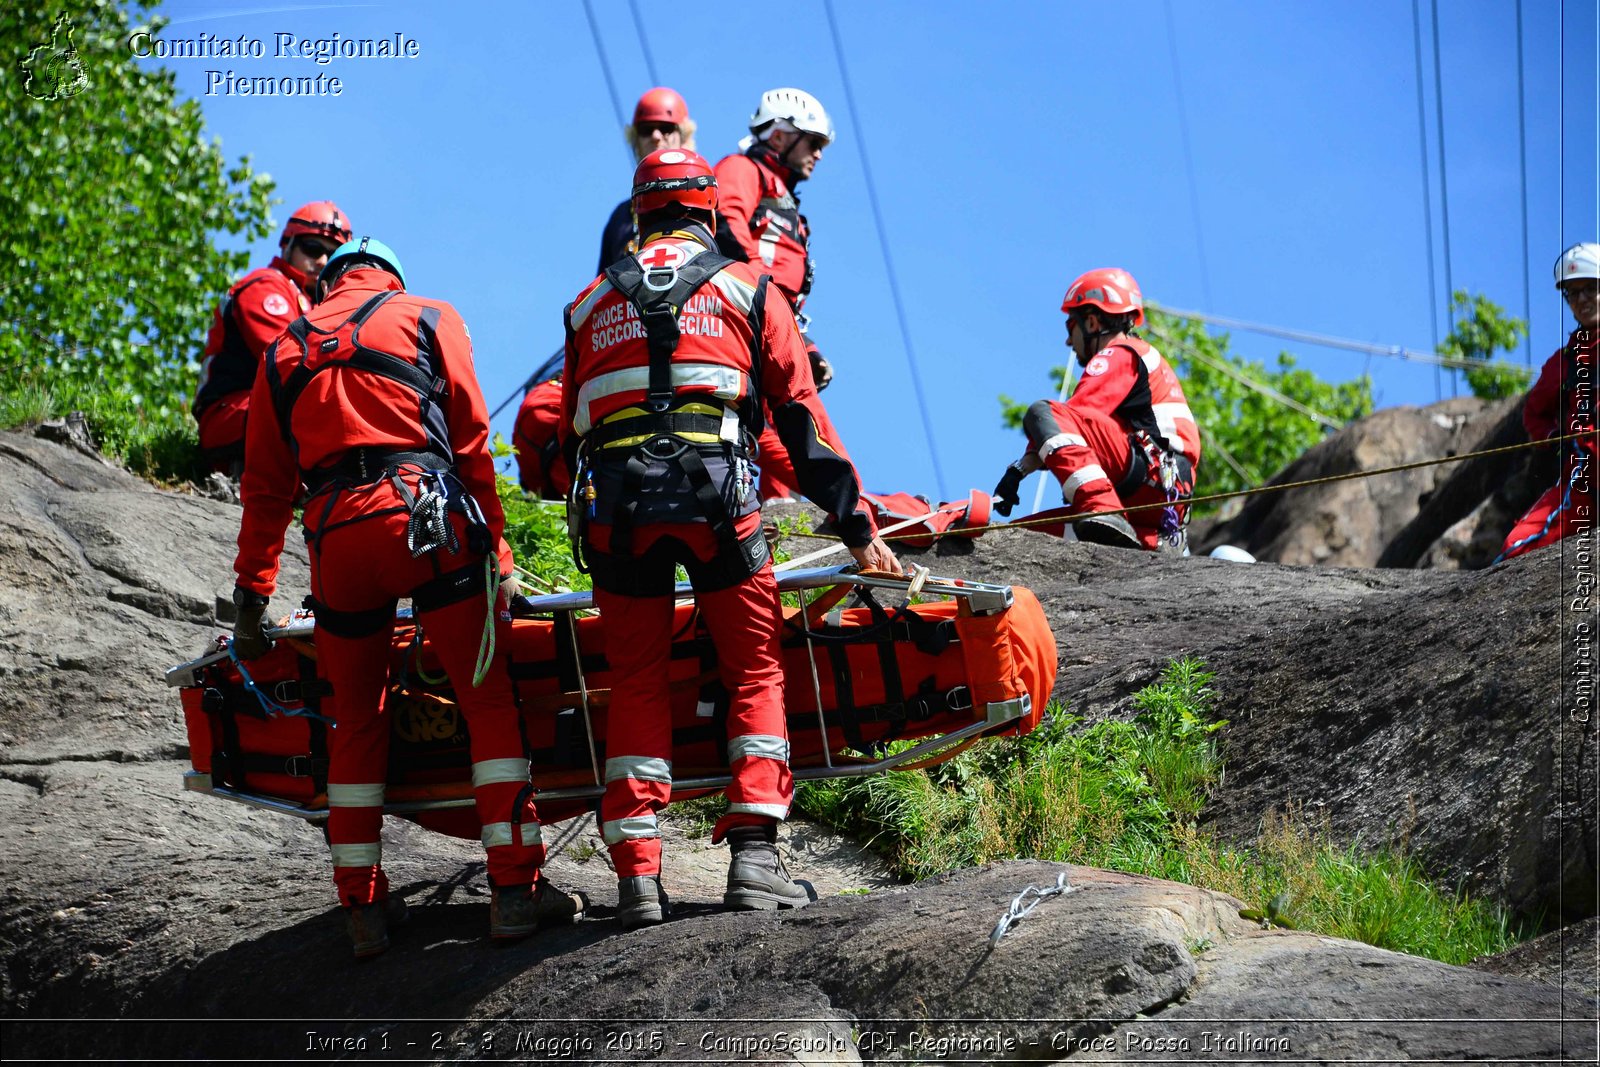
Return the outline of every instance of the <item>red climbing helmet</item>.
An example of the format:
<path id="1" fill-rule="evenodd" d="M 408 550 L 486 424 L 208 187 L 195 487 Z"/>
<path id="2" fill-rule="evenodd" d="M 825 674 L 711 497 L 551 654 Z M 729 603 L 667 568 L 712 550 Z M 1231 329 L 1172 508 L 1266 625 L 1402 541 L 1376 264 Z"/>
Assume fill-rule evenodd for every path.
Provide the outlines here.
<path id="1" fill-rule="evenodd" d="M 695 152 L 679 148 L 664 148 L 652 152 L 641 161 L 635 173 L 632 200 L 635 217 L 642 217 L 673 203 L 714 212 L 717 202 L 716 180 L 712 168 L 704 158 Z"/>
<path id="2" fill-rule="evenodd" d="M 347 218 L 332 201 L 318 201 L 305 204 L 295 210 L 286 224 L 280 237 L 280 247 L 300 236 L 313 235 L 328 238 L 336 244 L 343 244 L 350 241 L 353 235 Z"/>
<path id="3" fill-rule="evenodd" d="M 1101 268 L 1084 273 L 1070 285 L 1063 300 L 1062 311 L 1069 312 L 1078 307 L 1090 306 L 1111 314 L 1134 314 L 1134 325 L 1142 325 L 1145 318 L 1142 305 L 1142 295 L 1135 279 L 1126 271 L 1119 268 Z"/>
<path id="4" fill-rule="evenodd" d="M 656 87 L 645 92 L 638 100 L 632 122 L 636 126 L 645 123 L 661 123 L 681 126 L 689 117 L 687 105 L 682 96 L 672 88 Z"/>

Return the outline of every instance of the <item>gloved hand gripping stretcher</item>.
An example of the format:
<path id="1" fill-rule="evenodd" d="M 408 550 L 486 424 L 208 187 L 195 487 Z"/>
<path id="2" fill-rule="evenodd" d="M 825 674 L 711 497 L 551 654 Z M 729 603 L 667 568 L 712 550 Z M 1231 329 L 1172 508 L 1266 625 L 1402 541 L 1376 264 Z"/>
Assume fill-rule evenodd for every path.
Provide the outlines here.
<path id="1" fill-rule="evenodd" d="M 924 762 L 941 762 L 978 737 L 1030 732 L 1037 724 L 1054 683 L 1057 661 L 1054 639 L 1039 603 L 1027 589 L 923 576 L 915 580 L 855 573 L 851 566 L 792 571 L 778 576 L 780 590 L 797 593 L 805 609 L 785 608 L 783 654 L 791 764 L 796 780 L 863 776 Z M 301 611 L 268 632 L 277 642 L 270 653 L 239 668 L 224 634 L 204 656 L 169 669 L 165 680 L 180 691 L 192 756 L 186 788 L 313 820 L 326 819 L 327 722 L 321 715 L 311 614 Z M 543 820 L 555 822 L 588 811 L 602 792 L 610 679 L 601 641 L 605 618 L 586 613 L 591 595 L 579 591 L 519 600 L 508 655 Z M 427 639 L 403 609 L 395 620 L 391 687 L 385 701 L 393 732 L 384 810 L 453 836 L 478 838 L 465 724 Z M 730 782 L 725 740 L 726 695 L 718 679 L 715 650 L 699 624 L 690 589 L 680 584 L 672 656 L 674 800 L 718 790 Z M 890 757 L 882 751 L 888 742 L 907 738 L 922 742 Z M 928 602 L 909 604 L 914 580 Z M 853 592 L 863 606 L 837 607 Z"/>

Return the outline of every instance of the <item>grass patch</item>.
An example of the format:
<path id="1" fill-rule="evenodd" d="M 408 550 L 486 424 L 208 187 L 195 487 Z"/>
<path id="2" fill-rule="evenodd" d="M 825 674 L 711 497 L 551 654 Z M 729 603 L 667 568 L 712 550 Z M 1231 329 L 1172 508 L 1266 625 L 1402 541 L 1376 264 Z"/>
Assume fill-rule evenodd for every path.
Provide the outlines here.
<path id="1" fill-rule="evenodd" d="M 79 411 L 84 412 L 92 441 L 103 454 L 124 464 L 132 472 L 164 484 L 199 480 L 205 475 L 198 458 L 197 428 L 182 400 L 147 398 L 121 387 L 98 381 L 79 382 L 64 375 L 51 382 L 36 374 L 0 373 L 0 429 L 26 428 Z"/>
<path id="2" fill-rule="evenodd" d="M 1210 676 L 1195 659 L 1174 662 L 1159 681 L 1136 694 L 1137 715 L 1130 721 L 1085 722 L 1054 709 L 1050 719 L 1031 735 L 988 742 L 933 768 L 869 778 L 802 783 L 795 806 L 809 817 L 867 839 L 887 855 L 898 874 L 913 879 L 1006 858 L 1039 858 L 1144 874 L 1226 892 L 1248 903 L 1264 920 L 1454 963 L 1504 949 L 1520 938 L 1503 909 L 1431 886 L 1401 847 L 1336 847 L 1325 829 L 1292 812 L 1270 820 L 1254 848 L 1227 845 L 1197 827 L 1197 818 L 1222 769 L 1216 735 L 1226 724 L 1214 717 Z"/>

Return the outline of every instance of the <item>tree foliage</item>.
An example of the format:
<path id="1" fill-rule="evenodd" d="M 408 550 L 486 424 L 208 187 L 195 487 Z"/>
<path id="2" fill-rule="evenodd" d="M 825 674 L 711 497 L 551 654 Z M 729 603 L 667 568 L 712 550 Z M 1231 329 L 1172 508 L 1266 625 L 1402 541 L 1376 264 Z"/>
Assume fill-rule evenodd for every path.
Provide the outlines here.
<path id="1" fill-rule="evenodd" d="M 1484 366 L 1465 369 L 1464 376 L 1475 397 L 1491 400 L 1515 395 L 1528 389 L 1531 381 L 1531 371 L 1503 363 L 1490 363 L 1497 351 L 1513 353 L 1527 331 L 1527 323 L 1521 319 L 1507 317 L 1503 308 L 1482 295 L 1456 290 L 1452 296 L 1456 320 L 1454 328 L 1438 346 L 1438 354 L 1451 358 L 1484 362 Z"/>
<path id="2" fill-rule="evenodd" d="M 271 179 L 253 171 L 246 157 L 230 168 L 216 139 L 207 139 L 198 102 L 178 99 L 172 72 L 142 65 L 133 57 L 128 39 L 145 14 L 110 0 L 80 0 L 60 26 L 57 6 L 23 0 L 0 6 L 0 40 L 31 49 L 32 81 L 10 74 L 0 79 L 0 157 L 6 160 L 7 180 L 0 184 L 0 216 L 7 220 L 4 256 L 0 256 L 0 392 L 40 388 L 61 404 L 109 390 L 151 431 L 189 432 L 187 408 L 212 307 L 233 278 L 247 266 L 246 254 L 216 249 L 212 238 L 223 233 L 254 239 L 266 233 Z M 63 80 L 61 69 L 72 69 L 78 80 Z"/>
<path id="3" fill-rule="evenodd" d="M 1326 383 L 1297 365 L 1293 354 L 1279 353 L 1276 369 L 1229 354 L 1227 334 L 1212 335 L 1199 323 L 1147 307 L 1146 338 L 1166 357 L 1180 377 L 1185 395 L 1202 431 L 1202 458 L 1195 491 L 1197 496 L 1231 492 L 1261 484 L 1320 440 L 1329 429 L 1315 418 L 1245 383 L 1241 378 L 1271 389 L 1339 426 L 1372 412 L 1370 381 L 1364 376 L 1343 384 Z M 1027 404 L 1001 395 L 1002 423 L 1020 430 Z M 1059 389 L 1064 367 L 1052 369 L 1054 391 Z"/>

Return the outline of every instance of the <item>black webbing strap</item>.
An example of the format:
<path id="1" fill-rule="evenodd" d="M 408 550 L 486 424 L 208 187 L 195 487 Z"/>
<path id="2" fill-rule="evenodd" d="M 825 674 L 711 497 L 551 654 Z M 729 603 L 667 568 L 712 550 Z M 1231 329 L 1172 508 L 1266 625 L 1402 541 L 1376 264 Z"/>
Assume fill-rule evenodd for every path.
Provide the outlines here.
<path id="1" fill-rule="evenodd" d="M 439 469 L 446 470 L 454 468 L 452 460 L 429 451 L 391 451 L 378 448 L 359 447 L 347 450 L 335 464 L 302 472 L 302 479 L 307 488 L 309 496 L 314 496 L 337 482 L 354 486 L 363 485 L 392 474 L 399 466 L 414 465 L 430 470 Z"/>
<path id="2" fill-rule="evenodd" d="M 327 740 L 327 725 L 321 716 L 323 699 L 333 693 L 332 684 L 318 677 L 317 662 L 304 655 L 297 655 L 299 671 L 298 694 L 304 708 L 313 714 L 307 720 L 309 735 L 309 766 L 315 792 L 322 793 L 326 792 L 329 755 Z"/>
<path id="3" fill-rule="evenodd" d="M 586 438 L 592 449 L 602 449 L 619 440 L 648 436 L 699 433 L 719 437 L 722 425 L 722 417 L 700 413 L 680 411 L 667 411 L 611 420 L 593 428 Z"/>
<path id="4" fill-rule="evenodd" d="M 410 594 L 415 610 L 420 613 L 430 612 L 459 602 L 486 591 L 486 576 L 483 561 L 479 560 L 460 568 L 442 574 L 413 589 Z"/>
<path id="5" fill-rule="evenodd" d="M 641 452 L 635 451 L 628 458 L 625 465 L 622 490 L 613 508 L 611 526 L 610 554 L 619 557 L 631 557 L 637 509 L 643 497 L 643 484 L 649 468 Z M 590 566 L 594 567 L 593 556 L 597 554 L 590 550 Z"/>
<path id="6" fill-rule="evenodd" d="M 291 419 L 293 406 L 314 373 L 308 366 L 310 351 L 310 335 L 314 328 L 303 314 L 290 324 L 286 332 L 297 341 L 301 350 L 301 359 L 289 375 L 279 381 L 275 359 L 267 359 L 269 385 L 279 426 L 284 440 L 292 442 Z M 395 295 L 398 291 L 388 291 L 374 295 L 333 331 L 316 330 L 320 333 L 336 333 L 345 326 L 363 321 L 382 304 Z"/>
<path id="7" fill-rule="evenodd" d="M 555 666 L 558 685 L 562 693 L 578 692 L 580 688 L 580 665 L 577 651 L 579 647 L 576 637 L 575 623 L 572 613 L 563 611 L 555 613 L 554 620 Z"/>
<path id="8" fill-rule="evenodd" d="M 661 411 L 672 399 L 671 361 L 680 337 L 677 316 L 687 301 L 698 289 L 732 261 L 716 252 L 705 250 L 680 267 L 667 270 L 652 270 L 643 266 L 637 257 L 627 257 L 606 268 L 605 273 L 612 285 L 637 310 L 646 333 L 650 361 L 646 403 Z M 660 289 L 647 283 L 648 279 L 670 277 L 671 281 Z"/>
<path id="9" fill-rule="evenodd" d="M 364 638 L 394 625 L 396 605 L 394 601 L 375 608 L 357 611 L 345 611 L 333 609 L 322 603 L 312 596 L 307 596 L 302 605 L 315 614 L 315 626 L 337 637 L 348 639 Z"/>
<path id="10" fill-rule="evenodd" d="M 859 751 L 864 751 L 864 740 L 860 730 L 860 722 L 854 700 L 853 685 L 847 649 L 842 644 L 830 644 L 825 647 L 834 676 L 835 708 L 830 714 L 830 722 L 839 725 L 850 747 Z"/>
<path id="11" fill-rule="evenodd" d="M 732 552 L 739 550 L 739 541 L 734 523 L 730 516 L 728 504 L 715 483 L 696 449 L 690 447 L 684 449 L 678 458 L 678 462 L 686 477 L 702 513 L 709 525 L 712 533 L 718 540 L 724 550 Z"/>

